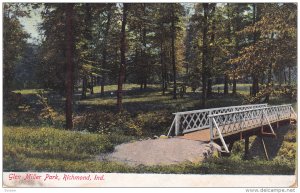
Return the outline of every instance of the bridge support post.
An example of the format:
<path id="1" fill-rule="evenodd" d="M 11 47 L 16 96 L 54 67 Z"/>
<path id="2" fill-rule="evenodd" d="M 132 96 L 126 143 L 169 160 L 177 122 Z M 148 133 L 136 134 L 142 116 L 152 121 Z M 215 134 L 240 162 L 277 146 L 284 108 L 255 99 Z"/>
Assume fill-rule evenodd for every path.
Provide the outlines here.
<path id="1" fill-rule="evenodd" d="M 209 118 L 210 132 L 210 141 L 212 144 L 213 140 L 213 124 L 212 119 L 210 116 Z M 209 115 L 211 115 L 211 112 L 209 112 Z"/>
<path id="2" fill-rule="evenodd" d="M 179 134 L 179 117 L 176 113 L 175 118 L 175 135 L 178 136 Z"/>
<path id="3" fill-rule="evenodd" d="M 245 136 L 245 151 L 244 158 L 247 159 L 249 158 L 249 136 Z"/>
<path id="4" fill-rule="evenodd" d="M 267 160 L 269 161 L 269 158 L 268 154 L 265 143 L 263 137 L 261 137 L 262 147 L 263 145 L 265 155 Z"/>

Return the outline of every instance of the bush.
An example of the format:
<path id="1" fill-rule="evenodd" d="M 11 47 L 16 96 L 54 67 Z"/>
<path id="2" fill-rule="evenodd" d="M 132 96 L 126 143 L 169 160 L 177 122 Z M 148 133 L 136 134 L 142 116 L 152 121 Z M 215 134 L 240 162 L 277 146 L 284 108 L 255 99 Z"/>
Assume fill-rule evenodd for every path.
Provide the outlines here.
<path id="1" fill-rule="evenodd" d="M 90 132 L 95 132 L 97 133 L 111 135 L 109 134 L 116 133 L 123 134 L 128 136 L 132 135 L 137 136 L 143 135 L 141 129 L 130 115 L 128 112 L 116 113 L 114 113 L 106 111 L 102 111 L 100 112 L 89 112 L 85 113 L 75 127 L 76 130 L 86 130 Z"/>
<path id="2" fill-rule="evenodd" d="M 159 134 L 157 135 L 162 134 L 167 132 L 167 130 L 172 122 L 172 118 L 173 118 L 168 111 L 159 111 L 155 112 L 141 113 L 137 115 L 136 121 L 140 128 L 142 129 L 143 133 L 147 133 L 148 135 Z"/>
<path id="3" fill-rule="evenodd" d="M 81 116 L 76 118 L 75 125 L 75 130 L 86 130 L 90 132 L 94 132 L 107 135 L 116 134 L 128 136 L 136 136 L 134 137 L 149 136 L 155 134 L 160 135 L 158 134 L 166 133 L 168 128 L 169 128 L 173 118 L 168 111 L 164 111 L 152 112 L 141 112 L 136 114 L 136 116 L 132 116 L 127 112 L 118 113 L 114 113 L 106 111 L 98 112 L 89 112 Z"/>

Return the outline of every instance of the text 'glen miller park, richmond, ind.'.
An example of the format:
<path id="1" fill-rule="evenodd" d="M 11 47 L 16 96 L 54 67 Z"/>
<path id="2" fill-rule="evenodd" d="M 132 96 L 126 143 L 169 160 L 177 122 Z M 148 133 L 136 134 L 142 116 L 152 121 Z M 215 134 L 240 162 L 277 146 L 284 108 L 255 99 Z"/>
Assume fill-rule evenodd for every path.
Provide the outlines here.
<path id="1" fill-rule="evenodd" d="M 95 173 L 89 178 L 105 179 L 104 173 L 207 174 L 222 174 L 295 175 L 296 170 L 297 100 L 297 3 L 89 3 L 3 3 L 3 172 L 17 175 L 21 172 L 46 172 L 52 178 L 55 172 L 65 172 L 66 178 L 72 178 L 73 173 Z M 43 179 L 48 176 L 41 174 Z"/>

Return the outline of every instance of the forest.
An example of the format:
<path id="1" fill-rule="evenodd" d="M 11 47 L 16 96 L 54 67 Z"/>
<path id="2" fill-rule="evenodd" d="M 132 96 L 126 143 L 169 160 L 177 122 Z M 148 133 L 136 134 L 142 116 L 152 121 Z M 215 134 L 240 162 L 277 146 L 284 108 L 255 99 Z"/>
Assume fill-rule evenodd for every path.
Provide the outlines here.
<path id="1" fill-rule="evenodd" d="M 4 171 L 51 171 L 102 172 L 175 173 L 219 173 L 234 174 L 242 172 L 252 174 L 293 174 L 295 170 L 296 144 L 296 127 L 291 125 L 283 137 L 278 151 L 268 163 L 260 156 L 254 156 L 250 159 L 244 159 L 241 152 L 243 141 L 235 144 L 231 157 L 212 158 L 200 163 L 185 163 L 174 166 L 145 166 L 133 167 L 120 163 L 95 160 L 95 156 L 113 151 L 116 145 L 155 137 L 166 134 L 172 122 L 172 113 L 184 111 L 236 105 L 264 103 L 273 104 L 291 104 L 297 109 L 297 3 L 292 3 L 3 3 L 3 99 Z M 40 22 L 35 22 L 37 36 L 25 29 L 32 17 L 39 17 Z M 238 163 L 242 169 L 234 168 Z"/>

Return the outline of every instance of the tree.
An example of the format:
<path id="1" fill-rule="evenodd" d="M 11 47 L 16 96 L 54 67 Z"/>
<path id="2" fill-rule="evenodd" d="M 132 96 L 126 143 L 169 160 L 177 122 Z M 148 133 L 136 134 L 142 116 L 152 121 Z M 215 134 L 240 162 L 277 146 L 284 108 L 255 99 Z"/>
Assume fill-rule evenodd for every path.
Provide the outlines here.
<path id="1" fill-rule="evenodd" d="M 126 51 L 126 32 L 127 14 L 128 5 L 127 3 L 123 3 L 123 12 L 122 16 L 121 33 L 120 47 L 121 59 L 119 73 L 118 83 L 117 98 L 117 103 L 118 111 L 122 111 L 123 107 L 122 106 L 123 88 L 123 84 L 125 79 L 126 61 L 125 55 Z"/>
<path id="2" fill-rule="evenodd" d="M 260 97 L 265 96 L 266 101 L 268 101 L 272 88 L 273 69 L 278 69 L 285 70 L 286 66 L 283 62 L 288 60 L 290 65 L 294 65 L 296 56 L 296 46 L 295 42 L 296 32 L 296 6 L 293 4 L 281 4 L 273 3 L 271 4 L 253 4 L 252 24 L 247 26 L 239 32 L 241 35 L 248 37 L 252 37 L 245 47 L 242 48 L 239 56 L 233 59 L 232 62 L 241 64 L 237 69 L 240 74 L 246 75 L 251 74 L 253 87 L 252 89 L 252 93 L 254 97 L 260 92 Z M 267 77 L 267 83 L 264 79 L 261 83 L 266 84 L 265 89 L 260 90 L 258 86 L 259 82 L 263 77 Z"/>
<path id="3" fill-rule="evenodd" d="M 101 85 L 101 94 L 103 97 L 104 93 L 104 88 L 107 77 L 107 73 L 105 71 L 107 68 L 107 50 L 109 35 L 110 27 L 111 23 L 112 11 L 112 4 L 108 4 L 107 6 L 106 15 L 106 22 L 104 34 L 103 40 L 102 57 L 102 68 Z"/>
<path id="4" fill-rule="evenodd" d="M 208 75 L 207 86 L 207 96 L 211 96 L 212 92 L 213 77 L 212 76 L 213 72 L 212 72 L 214 68 L 214 56 L 216 55 L 215 50 L 215 48 L 214 48 L 216 44 L 215 42 L 216 24 L 216 19 L 215 15 L 216 9 L 216 3 L 211 3 L 210 6 L 210 10 L 211 10 L 210 14 L 211 26 L 211 30 L 210 34 L 211 34 L 209 46 L 209 58 L 210 56 L 209 63 L 209 68 L 207 68 Z"/>
<path id="5" fill-rule="evenodd" d="M 202 53 L 202 106 L 203 108 L 206 107 L 207 93 L 207 64 L 209 59 L 208 46 L 208 40 L 207 36 L 208 28 L 208 19 L 209 5 L 208 3 L 204 3 L 203 6 L 204 11 L 203 20 L 203 30 L 202 35 L 203 33 L 202 40 L 203 44 Z"/>
<path id="6" fill-rule="evenodd" d="M 66 14 L 66 128 L 70 130 L 72 130 L 73 126 L 72 117 L 72 106 L 73 100 L 72 102 L 73 92 L 73 85 L 74 87 L 73 78 L 73 51 L 74 47 L 73 26 L 73 14 L 74 4 L 70 3 L 69 3 L 65 5 L 67 7 L 65 8 Z"/>
<path id="7" fill-rule="evenodd" d="M 24 52 L 20 58 L 20 59 L 16 64 L 14 70 L 13 88 L 20 89 L 37 88 L 41 85 L 39 85 L 40 77 L 37 76 L 37 70 L 38 66 L 40 63 L 40 61 L 38 57 L 40 46 L 41 45 L 36 45 L 31 43 L 27 43 L 27 44 L 24 48 Z"/>
<path id="8" fill-rule="evenodd" d="M 62 4 L 45 4 L 41 14 L 43 21 L 40 28 L 43 32 L 43 37 L 40 51 L 39 55 L 41 62 L 39 66 L 38 64 L 37 75 L 39 77 L 43 77 L 40 81 L 40 87 L 47 89 L 52 89 L 58 92 L 63 96 L 65 95 L 65 80 L 66 58 L 66 19 L 65 21 L 66 7 Z"/>
<path id="9" fill-rule="evenodd" d="M 173 99 L 177 99 L 177 79 L 180 78 L 180 73 L 182 70 L 184 53 L 183 24 L 184 8 L 178 3 L 174 3 L 172 4 L 160 4 L 158 11 L 159 11 L 157 21 L 158 25 L 157 26 L 157 31 L 155 31 L 158 42 L 159 40 L 159 44 L 160 55 L 159 53 L 161 68 L 161 73 L 162 87 L 163 95 L 165 94 L 170 76 L 173 80 Z M 169 63 L 172 66 L 168 66 Z"/>
<path id="10" fill-rule="evenodd" d="M 92 75 L 92 67 L 93 63 L 91 55 L 92 55 L 91 45 L 92 41 L 92 34 L 91 30 L 92 24 L 91 25 L 92 19 L 92 13 L 91 6 L 89 3 L 85 3 L 87 4 L 84 4 L 84 23 L 83 36 L 82 40 L 83 40 L 81 47 L 82 51 L 79 60 L 81 60 L 82 64 L 82 71 L 83 75 L 82 80 L 82 90 L 81 99 L 86 99 L 86 94 L 88 86 L 88 78 L 91 73 Z M 93 85 L 91 88 L 91 95 L 93 92 Z M 92 80 L 91 83 L 89 84 L 92 84 Z"/>
<path id="11" fill-rule="evenodd" d="M 176 20 L 174 13 L 174 6 L 173 4 L 169 4 L 171 5 L 171 36 L 171 44 L 172 52 L 171 50 L 172 56 L 172 60 L 173 76 L 173 99 L 177 99 L 177 95 L 176 90 L 177 92 L 176 75 L 176 66 L 175 49 L 175 38 L 176 33 L 175 24 L 175 18 Z"/>
<path id="12" fill-rule="evenodd" d="M 26 40 L 29 36 L 23 29 L 20 22 L 18 18 L 28 16 L 27 12 L 23 10 L 24 4 L 20 3 L 5 3 L 3 9 L 4 13 L 3 14 L 3 89 L 4 95 L 9 93 L 12 89 L 12 85 L 14 77 L 15 67 L 18 62 L 19 62 L 26 47 Z"/>

